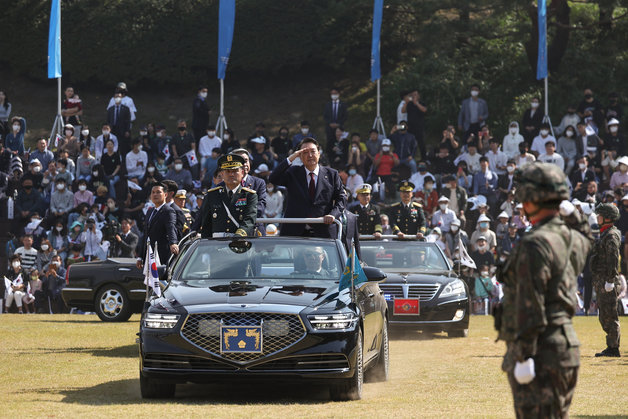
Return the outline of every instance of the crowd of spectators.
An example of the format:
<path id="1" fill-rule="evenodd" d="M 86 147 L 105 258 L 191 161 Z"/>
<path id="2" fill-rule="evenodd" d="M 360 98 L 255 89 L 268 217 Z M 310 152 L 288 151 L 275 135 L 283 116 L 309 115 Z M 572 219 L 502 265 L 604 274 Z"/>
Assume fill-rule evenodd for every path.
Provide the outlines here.
<path id="1" fill-rule="evenodd" d="M 26 118 L 14 115 L 6 91 L 0 91 L 0 171 L 4 173 L 1 187 L 16 227 L 7 244 L 6 281 L 0 281 L 0 297 L 5 296 L 5 310 L 14 302 L 18 311 L 61 310 L 60 292 L 66 268 L 73 263 L 112 257 L 135 257 L 136 240 L 141 240 L 144 217 L 151 204 L 147 186 L 155 181 L 172 180 L 177 186 L 169 190 L 169 198 L 192 220 L 198 213 L 203 191 L 222 182 L 216 161 L 222 155 L 244 146 L 249 151 L 250 173 L 266 181 L 268 197 L 264 217 L 280 217 L 285 207 L 285 191 L 267 182 L 271 170 L 294 151 L 303 138 L 316 136 L 309 121 L 302 120 L 295 134 L 283 125 L 274 136 L 267 133 L 263 122 L 257 123 L 249 136 L 238 137 L 233 129 L 226 129 L 221 137 L 211 122 L 206 87 L 199 88 L 193 102 L 190 130 L 186 119 L 179 119 L 174 133 L 161 124 L 134 125 L 138 111 L 124 83 L 119 83 L 102 116 L 103 124 L 89 127 L 85 122 L 82 101 L 72 87 L 66 88 L 62 114 L 65 124 L 62 134 L 51 140 L 37 139 L 35 150 L 25 149 Z M 462 101 L 456 123 L 443 127 L 440 139 L 426 138 L 426 116 L 429 112 L 429 101 L 416 90 L 401 93 L 396 123 L 389 132 L 350 130 L 349 107 L 336 87 L 330 90 L 330 101 L 322 107 L 325 126 L 317 128 L 326 135 L 320 163 L 337 169 L 349 193 L 349 209 L 358 204 L 356 191 L 364 182 L 373 185 L 373 203 L 381 208 L 384 233 L 391 230 L 386 208 L 398 200 L 397 183 L 407 179 L 414 185 L 413 199 L 421 204 L 435 239 L 450 259 L 460 260 L 462 242 L 478 268 L 462 272 L 479 297 L 491 292 L 490 277 L 498 261 L 506 258 L 530 224 L 514 195 L 516 169 L 537 160 L 557 165 L 568 175 L 574 204 L 594 224 L 593 208 L 600 202 L 615 202 L 622 216 L 616 224 L 624 237 L 628 231 L 628 157 L 622 127 L 623 109 L 617 93 L 610 93 L 602 104 L 588 88 L 580 102 L 569 106 L 557 125 L 553 126 L 544 118 L 539 99 L 534 97 L 519 121 L 513 121 L 507 126 L 493 126 L 490 122 L 489 104 L 481 97 L 480 85 L 472 85 L 469 97 Z"/>

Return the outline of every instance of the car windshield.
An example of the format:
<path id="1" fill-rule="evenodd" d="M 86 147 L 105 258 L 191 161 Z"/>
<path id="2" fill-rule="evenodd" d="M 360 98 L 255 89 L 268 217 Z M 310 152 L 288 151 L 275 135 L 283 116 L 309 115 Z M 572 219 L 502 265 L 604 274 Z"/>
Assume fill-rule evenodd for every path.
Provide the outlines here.
<path id="1" fill-rule="evenodd" d="M 376 267 L 388 272 L 431 271 L 438 271 L 449 270 L 448 264 L 436 244 L 416 241 L 360 241 L 362 260 L 369 266 Z"/>
<path id="2" fill-rule="evenodd" d="M 236 241 L 210 240 L 201 242 L 194 250 L 178 279 L 183 281 L 237 279 L 258 279 L 262 280 L 287 279 L 339 280 L 344 265 L 340 260 L 335 242 L 285 240 L 273 238 L 269 239 L 240 240 Z"/>

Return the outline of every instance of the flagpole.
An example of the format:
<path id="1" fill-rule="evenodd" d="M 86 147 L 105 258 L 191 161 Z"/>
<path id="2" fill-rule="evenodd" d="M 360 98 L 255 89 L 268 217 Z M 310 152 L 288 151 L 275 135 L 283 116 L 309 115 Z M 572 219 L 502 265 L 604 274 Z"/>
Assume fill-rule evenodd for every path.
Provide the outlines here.
<path id="1" fill-rule="evenodd" d="M 224 114 L 224 79 L 219 79 L 220 83 L 220 114 L 218 118 L 217 125 L 216 123 L 218 129 L 221 140 L 223 139 L 223 135 L 224 131 L 228 128 L 226 118 Z"/>
<path id="2" fill-rule="evenodd" d="M 373 125 L 373 129 L 377 130 L 380 135 L 385 135 L 385 129 L 381 115 L 381 108 L 380 103 L 381 99 L 380 80 L 382 79 L 378 79 L 376 83 L 377 90 L 376 111 L 376 116 Z"/>

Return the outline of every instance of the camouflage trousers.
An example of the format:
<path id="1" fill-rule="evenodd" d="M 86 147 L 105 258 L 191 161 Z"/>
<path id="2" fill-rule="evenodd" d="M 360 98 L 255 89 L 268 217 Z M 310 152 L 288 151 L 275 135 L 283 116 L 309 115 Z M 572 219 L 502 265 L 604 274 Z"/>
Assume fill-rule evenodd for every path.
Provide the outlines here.
<path id="1" fill-rule="evenodd" d="M 516 382 L 512 369 L 507 373 L 510 386 L 512 391 L 516 418 L 569 418 L 568 412 L 576 386 L 579 367 L 549 367 L 541 365 L 536 365 L 536 376 L 532 382 L 526 385 L 522 385 Z"/>
<path id="2" fill-rule="evenodd" d="M 597 299 L 599 310 L 599 321 L 606 335 L 606 343 L 608 348 L 618 348 L 620 340 L 620 326 L 617 309 L 617 293 L 616 289 L 607 293 L 603 286 L 598 286 L 596 289 Z"/>

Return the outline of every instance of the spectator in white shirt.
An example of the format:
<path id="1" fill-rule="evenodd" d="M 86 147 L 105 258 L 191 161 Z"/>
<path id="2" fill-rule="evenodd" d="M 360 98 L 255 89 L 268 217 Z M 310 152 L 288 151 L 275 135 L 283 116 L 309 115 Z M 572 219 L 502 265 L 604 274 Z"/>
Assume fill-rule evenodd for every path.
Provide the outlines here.
<path id="1" fill-rule="evenodd" d="M 430 177 L 433 181 L 436 177 L 429 172 L 428 172 L 426 163 L 422 161 L 418 165 L 417 172 L 411 176 L 410 180 L 415 186 L 413 192 L 418 192 L 423 190 L 424 186 L 424 182 L 427 177 Z"/>
<path id="2" fill-rule="evenodd" d="M 133 100 L 131 97 L 127 96 L 128 92 L 127 88 L 126 83 L 120 81 L 117 85 L 114 96 L 110 100 L 107 106 L 107 110 L 115 104 L 114 98 L 116 93 L 121 93 L 121 97 L 122 99 L 120 103 L 128 107 L 130 111 L 131 118 L 131 122 L 135 121 L 136 115 L 137 110 Z"/>
<path id="3" fill-rule="evenodd" d="M 93 149 L 90 150 L 93 154 L 97 162 L 100 163 L 101 156 L 105 151 L 105 146 L 108 140 L 112 140 L 114 147 L 113 151 L 116 152 L 118 151 L 118 140 L 116 136 L 111 132 L 111 127 L 107 124 L 102 125 L 102 135 L 98 136 L 92 144 Z"/>
<path id="4" fill-rule="evenodd" d="M 284 199 L 283 195 L 281 191 L 275 189 L 275 187 L 272 183 L 268 183 L 266 187 L 267 194 L 265 211 L 264 213 L 264 217 L 271 218 L 280 218 L 283 210 L 283 205 Z"/>
<path id="5" fill-rule="evenodd" d="M 145 175 L 148 161 L 148 156 L 146 152 L 142 150 L 141 140 L 137 138 L 133 140 L 132 146 L 132 150 L 127 153 L 125 158 L 127 173 L 129 178 L 137 177 L 139 181 L 142 181 Z"/>
<path id="6" fill-rule="evenodd" d="M 475 174 L 476 172 L 480 170 L 480 158 L 482 157 L 477 151 L 477 147 L 475 143 L 470 143 L 466 146 L 468 151 L 458 156 L 454 162 L 457 166 L 460 161 L 465 161 L 467 164 L 467 169 L 471 174 Z"/>
<path id="7" fill-rule="evenodd" d="M 512 121 L 509 126 L 509 133 L 505 135 L 503 141 L 502 150 L 506 155 L 508 159 L 512 159 L 516 158 L 519 153 L 518 145 L 525 140 L 519 132 L 519 125 L 517 121 Z"/>
<path id="8" fill-rule="evenodd" d="M 489 141 L 489 151 L 485 154 L 489 161 L 489 168 L 493 171 L 497 173 L 498 175 L 502 175 L 506 173 L 506 167 L 508 158 L 504 152 L 499 149 L 499 143 L 497 139 L 491 137 Z"/>
<path id="9" fill-rule="evenodd" d="M 403 112 L 404 107 L 405 107 L 410 100 L 410 98 L 407 91 L 401 91 L 400 94 L 401 100 L 398 106 L 397 111 L 397 124 L 401 124 L 402 121 L 407 121 L 407 112 Z"/>
<path id="10" fill-rule="evenodd" d="M 216 134 L 216 128 L 210 125 L 207 129 L 207 135 L 202 137 L 199 142 L 199 153 L 201 156 L 201 167 L 209 156 L 210 157 L 214 148 L 221 148 L 222 141 Z"/>
<path id="11" fill-rule="evenodd" d="M 84 247 L 83 254 L 87 261 L 91 261 L 93 259 L 97 257 L 101 250 L 100 246 L 102 239 L 102 232 L 97 228 L 93 219 L 89 218 L 86 223 L 86 229 L 80 234 L 79 239 L 79 243 Z"/>
<path id="12" fill-rule="evenodd" d="M 549 139 L 545 144 L 545 153 L 540 155 L 538 158 L 539 161 L 547 163 L 551 163 L 557 165 L 563 172 L 565 168 L 565 162 L 563 158 L 559 153 L 555 153 L 556 144 Z"/>
<path id="13" fill-rule="evenodd" d="M 545 149 L 545 145 L 548 141 L 552 141 L 556 145 L 556 140 L 550 133 L 550 127 L 548 123 L 543 123 L 540 127 L 539 135 L 534 138 L 530 151 L 538 158 L 538 156 L 544 153 Z"/>
<path id="14" fill-rule="evenodd" d="M 363 177 L 359 174 L 357 172 L 355 165 L 351 164 L 348 168 L 348 175 L 346 182 L 346 187 L 350 190 L 354 200 L 357 196 L 356 189 L 357 191 L 358 187 L 364 183 Z"/>
<path id="15" fill-rule="evenodd" d="M 580 118 L 576 111 L 577 109 L 577 105 L 572 104 L 567 107 L 567 114 L 564 115 L 558 127 L 555 127 L 554 130 L 556 135 L 562 135 L 566 129 L 570 126 L 574 127 L 580 122 Z"/>

